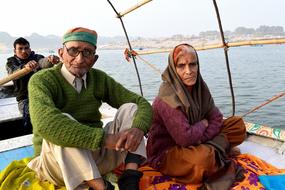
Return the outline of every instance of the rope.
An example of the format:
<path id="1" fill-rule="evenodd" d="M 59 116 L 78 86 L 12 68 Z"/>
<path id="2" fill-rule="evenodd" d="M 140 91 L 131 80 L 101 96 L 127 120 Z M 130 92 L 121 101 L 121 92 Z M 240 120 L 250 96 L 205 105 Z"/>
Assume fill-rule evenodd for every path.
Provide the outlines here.
<path id="1" fill-rule="evenodd" d="M 153 69 L 159 74 L 161 75 L 162 74 L 160 70 L 152 64 L 150 63 L 146 60 L 141 57 L 142 56 L 137 55 L 138 58 L 149 66 Z"/>
<path id="2" fill-rule="evenodd" d="M 249 114 L 254 112 L 264 106 L 280 98 L 285 95 L 285 92 L 282 92 L 272 97 L 268 100 L 266 101 L 254 108 L 249 111 L 241 116 L 242 117 L 244 117 Z"/>
<path id="3" fill-rule="evenodd" d="M 155 66 L 146 60 L 144 59 L 140 56 L 138 54 L 136 51 L 132 50 L 131 51 L 126 48 L 124 52 L 125 58 L 128 62 L 130 62 L 130 58 L 132 57 L 136 57 L 140 59 L 140 60 L 146 64 L 154 70 L 159 74 L 161 75 L 162 74 L 160 70 Z"/>

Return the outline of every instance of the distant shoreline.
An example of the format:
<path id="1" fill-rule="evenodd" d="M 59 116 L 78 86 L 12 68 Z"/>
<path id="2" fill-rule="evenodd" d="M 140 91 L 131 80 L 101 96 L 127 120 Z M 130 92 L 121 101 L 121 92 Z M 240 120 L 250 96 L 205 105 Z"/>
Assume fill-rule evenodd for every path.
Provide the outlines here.
<path id="1" fill-rule="evenodd" d="M 219 31 L 216 31 L 208 31 L 200 32 L 199 35 L 185 35 L 177 34 L 172 36 L 166 37 L 147 38 L 145 37 L 133 37 L 129 36 L 131 43 L 133 49 L 168 49 L 173 47 L 180 43 L 188 43 L 194 46 L 204 46 L 208 45 L 221 43 L 221 35 Z M 227 42 L 232 42 L 252 40 L 275 38 L 285 38 L 285 34 L 284 30 L 282 26 L 267 26 L 263 25 L 255 29 L 253 28 L 239 27 L 232 31 L 223 31 Z M 34 51 L 47 52 L 56 52 L 62 43 L 61 37 L 53 35 L 42 36 L 34 32 L 32 35 L 24 37 L 31 43 L 31 47 Z M 98 49 L 107 50 L 118 50 L 128 48 L 128 44 L 124 36 L 120 36 L 110 37 L 100 36 L 98 39 Z M 16 37 L 12 37 L 9 33 L 0 31 L 0 53 L 13 53 L 13 43 Z"/>

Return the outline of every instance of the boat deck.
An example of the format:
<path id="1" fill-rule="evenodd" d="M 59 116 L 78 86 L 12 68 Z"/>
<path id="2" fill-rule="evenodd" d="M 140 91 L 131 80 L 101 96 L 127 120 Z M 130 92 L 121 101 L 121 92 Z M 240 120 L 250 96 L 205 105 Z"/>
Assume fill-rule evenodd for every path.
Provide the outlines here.
<path id="1" fill-rule="evenodd" d="M 25 136 L 13 138 L 5 140 L 0 141 L 0 171 L 4 169 L 8 164 L 14 160 L 18 160 L 22 159 L 26 157 L 32 157 L 34 152 L 33 150 L 32 143 L 32 135 L 25 135 Z"/>
<path id="2" fill-rule="evenodd" d="M 22 116 L 18 109 L 18 104 L 15 97 L 11 97 L 11 98 L 0 99 L 0 123 L 6 122 L 9 121 L 18 120 L 22 118 Z"/>
<path id="3" fill-rule="evenodd" d="M 274 146 L 267 146 L 257 141 L 257 142 L 252 141 L 249 137 L 248 139 L 238 146 L 240 148 L 241 152 L 242 153 L 247 154 L 251 154 L 257 157 L 262 159 L 268 163 L 280 169 L 285 169 L 285 153 L 280 150 L 280 145 L 277 145 L 278 144 L 282 144 L 281 142 L 275 143 L 277 144 Z M 254 138 L 257 136 L 253 136 Z M 271 141 L 270 138 L 269 141 Z M 281 145 L 284 146 L 284 145 L 285 144 Z"/>

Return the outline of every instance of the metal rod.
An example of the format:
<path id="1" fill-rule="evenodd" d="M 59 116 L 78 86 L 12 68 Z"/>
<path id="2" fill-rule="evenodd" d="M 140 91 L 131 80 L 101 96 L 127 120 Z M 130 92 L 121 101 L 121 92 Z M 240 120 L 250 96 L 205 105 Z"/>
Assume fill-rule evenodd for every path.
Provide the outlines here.
<path id="1" fill-rule="evenodd" d="M 224 36 L 224 34 L 221 21 L 217 4 L 215 0 L 213 0 L 213 2 L 215 9 L 219 26 L 221 36 L 223 45 L 224 47 L 224 51 L 226 62 L 226 63 L 228 74 L 229 81 L 231 94 L 232 98 L 232 114 L 234 117 L 235 113 L 235 100 L 233 88 L 231 75 L 229 63 L 228 53 L 228 49 Z"/>
<path id="2" fill-rule="evenodd" d="M 128 36 L 127 32 L 122 19 L 123 18 L 119 17 L 119 14 L 113 5 L 110 1 L 111 0 L 107 0 L 109 4 L 110 4 L 114 11 L 117 15 L 120 20 L 122 26 L 125 34 L 125 36 L 127 40 L 130 51 L 132 51 L 133 50 Z M 140 92 L 143 97 L 143 92 L 142 88 L 141 81 L 139 73 L 135 59 L 135 58 L 132 54 L 132 58 L 136 72 L 139 84 Z"/>

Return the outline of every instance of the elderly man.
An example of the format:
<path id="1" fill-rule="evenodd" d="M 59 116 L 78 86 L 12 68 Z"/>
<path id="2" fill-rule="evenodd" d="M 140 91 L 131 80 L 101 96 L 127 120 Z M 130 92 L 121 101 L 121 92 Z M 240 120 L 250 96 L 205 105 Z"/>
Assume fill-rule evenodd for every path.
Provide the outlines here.
<path id="1" fill-rule="evenodd" d="M 53 66 L 53 64 L 57 64 L 59 61 L 59 57 L 51 55 L 45 58 L 43 55 L 37 54 L 31 50 L 29 41 L 22 37 L 15 39 L 13 44 L 14 48 L 14 56 L 7 58 L 6 69 L 9 75 L 23 68 L 29 68 L 34 70 L 26 75 L 20 78 L 13 81 L 16 94 L 16 99 L 18 102 L 18 107 L 20 112 L 23 116 L 25 121 L 25 125 L 31 128 L 30 123 L 29 115 L 28 98 L 28 82 L 31 76 L 37 71 L 43 68 L 47 68 Z"/>
<path id="2" fill-rule="evenodd" d="M 59 55 L 63 63 L 51 68 L 39 72 L 32 77 L 29 83 L 29 90 L 31 119 L 34 129 L 34 145 L 36 157 L 27 165 L 36 172 L 39 178 L 47 180 L 57 185 L 65 185 L 67 189 L 85 189 L 89 187 L 98 190 L 113 189 L 112 185 L 101 177 L 121 164 L 125 162 L 125 170 L 119 178 L 118 185 L 121 190 L 138 190 L 142 173 L 137 170 L 139 165 L 146 157 L 145 146 L 143 136 L 149 129 L 152 117 L 151 105 L 142 97 L 128 90 L 102 71 L 92 68 L 98 58 L 96 54 L 97 38 L 97 33 L 90 29 L 78 27 L 70 30 L 63 36 L 63 47 L 58 50 Z M 106 102 L 113 107 L 118 108 L 114 121 L 109 123 L 103 129 L 99 109 L 102 102 Z"/>

